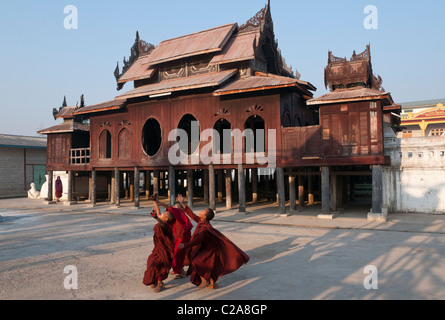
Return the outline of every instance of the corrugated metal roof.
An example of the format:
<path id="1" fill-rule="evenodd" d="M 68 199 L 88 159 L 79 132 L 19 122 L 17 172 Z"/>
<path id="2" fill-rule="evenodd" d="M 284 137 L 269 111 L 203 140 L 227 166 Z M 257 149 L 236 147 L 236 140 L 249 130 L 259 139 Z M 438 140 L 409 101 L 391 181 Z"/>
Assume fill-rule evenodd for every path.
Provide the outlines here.
<path id="1" fill-rule="evenodd" d="M 203 31 L 164 41 L 159 44 L 152 53 L 148 56 L 147 63 L 152 65 L 200 54 L 215 52 L 221 51 L 225 44 L 226 44 L 230 37 L 237 28 L 237 24 L 234 23 Z"/>
<path id="2" fill-rule="evenodd" d="M 297 86 L 301 86 L 311 90 L 316 89 L 310 83 L 293 78 L 286 77 L 268 74 L 269 75 L 260 75 L 245 77 L 233 82 L 214 92 L 215 95 L 223 95 L 246 92 L 251 91 L 263 90 L 287 87 Z"/>
<path id="3" fill-rule="evenodd" d="M 254 59 L 255 55 L 254 50 L 254 46 L 258 40 L 260 35 L 260 31 L 252 31 L 238 34 L 232 36 L 220 54 L 214 56 L 210 63 L 211 64 L 221 64 L 231 62 L 247 60 Z"/>
<path id="4" fill-rule="evenodd" d="M 238 72 L 237 68 L 225 71 L 208 73 L 204 74 L 181 78 L 163 81 L 162 82 L 139 87 L 117 97 L 118 98 L 131 98 L 143 96 L 160 94 L 184 90 L 187 90 L 201 88 L 215 86 L 219 86 L 236 74 Z"/>
<path id="5" fill-rule="evenodd" d="M 131 81 L 139 80 L 144 79 L 148 79 L 152 77 L 156 70 L 156 68 L 152 67 L 148 64 L 148 60 L 150 55 L 144 55 L 146 56 L 139 57 L 139 59 L 135 61 L 131 67 L 119 78 L 118 83 L 123 83 Z"/>
<path id="6" fill-rule="evenodd" d="M 90 127 L 81 123 L 75 122 L 71 120 L 72 121 L 66 121 L 58 125 L 38 131 L 39 134 L 44 134 L 63 133 L 68 133 L 76 131 L 90 131 Z"/>
<path id="7" fill-rule="evenodd" d="M 392 99 L 389 93 L 374 89 L 359 87 L 361 88 L 338 89 L 334 91 L 319 97 L 307 101 L 307 105 L 316 105 L 323 104 L 336 103 L 344 101 L 355 100 L 359 99 L 362 100 L 368 100 L 385 98 L 389 98 L 392 104 L 393 103 Z"/>
<path id="8" fill-rule="evenodd" d="M 38 137 L 22 136 L 16 135 L 0 134 L 0 147 L 5 147 L 28 148 L 39 148 L 43 149 L 47 147 L 47 137 Z"/>

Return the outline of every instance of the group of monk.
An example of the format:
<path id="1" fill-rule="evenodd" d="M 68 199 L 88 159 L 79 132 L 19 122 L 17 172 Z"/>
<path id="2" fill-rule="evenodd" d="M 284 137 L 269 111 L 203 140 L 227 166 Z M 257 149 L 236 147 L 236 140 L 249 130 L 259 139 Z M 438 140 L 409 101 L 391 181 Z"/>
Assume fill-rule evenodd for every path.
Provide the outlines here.
<path id="1" fill-rule="evenodd" d="M 175 207 L 160 202 L 156 194 L 153 198 L 154 206 L 151 215 L 158 222 L 154 228 L 154 248 L 147 260 L 147 268 L 144 274 L 143 283 L 147 286 L 151 286 L 156 293 L 164 289 L 164 280 L 168 278 L 171 268 L 174 279 L 179 279 L 190 275 L 190 282 L 200 288 L 218 289 L 217 280 L 222 276 L 233 272 L 249 261 L 249 256 L 240 249 L 230 240 L 210 224 L 215 215 L 213 210 L 209 208 L 202 210 L 197 216 L 184 202 L 183 195 L 178 195 Z M 190 219 L 197 223 L 195 231 L 191 234 L 193 226 Z M 161 212 L 160 206 L 165 207 L 165 212 Z M 186 274 L 183 268 L 189 266 Z"/>

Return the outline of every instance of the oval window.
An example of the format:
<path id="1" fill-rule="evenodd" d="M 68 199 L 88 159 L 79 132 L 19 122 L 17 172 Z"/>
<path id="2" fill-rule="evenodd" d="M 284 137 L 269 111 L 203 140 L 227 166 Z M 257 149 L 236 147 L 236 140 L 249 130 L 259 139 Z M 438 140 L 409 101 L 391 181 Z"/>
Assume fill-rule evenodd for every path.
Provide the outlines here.
<path id="1" fill-rule="evenodd" d="M 195 117 L 189 114 L 183 116 L 178 125 L 178 129 L 183 129 L 187 137 L 187 141 L 182 141 L 178 140 L 180 150 L 186 154 L 189 155 L 193 154 L 199 147 L 200 139 L 200 130 L 199 123 Z"/>
<path id="2" fill-rule="evenodd" d="M 142 133 L 142 148 L 146 154 L 152 157 L 156 155 L 159 151 L 161 146 L 162 141 L 161 128 L 159 122 L 153 118 L 149 118 L 146 122 L 143 128 Z"/>

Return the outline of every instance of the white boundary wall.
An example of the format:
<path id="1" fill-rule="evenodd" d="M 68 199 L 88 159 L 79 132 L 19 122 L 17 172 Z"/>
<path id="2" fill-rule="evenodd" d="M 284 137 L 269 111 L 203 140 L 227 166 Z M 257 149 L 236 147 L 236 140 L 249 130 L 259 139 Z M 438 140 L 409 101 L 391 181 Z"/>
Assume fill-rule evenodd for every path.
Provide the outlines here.
<path id="1" fill-rule="evenodd" d="M 383 205 L 390 212 L 399 212 L 422 213 L 445 214 L 445 137 L 433 137 L 411 138 L 398 139 L 390 128 L 386 128 L 385 135 L 385 155 L 391 156 L 391 167 L 383 167 Z"/>

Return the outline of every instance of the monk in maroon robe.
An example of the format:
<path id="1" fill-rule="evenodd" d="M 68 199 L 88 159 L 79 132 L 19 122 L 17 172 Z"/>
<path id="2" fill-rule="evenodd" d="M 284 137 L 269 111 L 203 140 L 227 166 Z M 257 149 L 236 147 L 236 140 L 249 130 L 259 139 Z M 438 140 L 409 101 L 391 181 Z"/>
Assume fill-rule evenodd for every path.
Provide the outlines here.
<path id="1" fill-rule="evenodd" d="M 169 224 L 173 221 L 172 215 L 168 212 L 158 215 L 154 209 L 151 215 L 159 222 L 155 225 L 153 238 L 154 244 L 154 248 L 147 260 L 147 268 L 144 274 L 143 283 L 147 286 L 151 286 L 154 290 L 154 292 L 160 292 L 164 287 L 163 282 L 168 276 L 172 264 L 174 243 L 172 229 Z"/>
<path id="2" fill-rule="evenodd" d="M 208 288 L 217 289 L 216 281 L 222 276 L 234 272 L 250 260 L 249 256 L 245 253 L 230 240 L 220 232 L 212 227 L 210 223 L 214 216 L 213 210 L 209 209 L 202 210 L 197 217 L 186 205 L 184 210 L 190 218 L 198 223 L 191 240 L 188 244 L 182 244 L 178 247 L 182 249 L 190 249 L 189 258 L 191 263 L 188 272 L 191 282 L 201 288 Z"/>
<path id="3" fill-rule="evenodd" d="M 174 220 L 171 225 L 173 231 L 174 243 L 174 252 L 172 264 L 174 279 L 182 278 L 185 274 L 183 269 L 184 265 L 184 261 L 187 253 L 183 250 L 179 250 L 179 243 L 188 243 L 191 238 L 191 230 L 193 226 L 190 220 L 187 216 L 182 209 L 175 207 L 169 206 L 159 201 L 157 195 L 153 197 L 155 208 L 159 208 L 159 205 L 165 207 L 166 211 L 170 212 L 173 216 Z"/>
<path id="4" fill-rule="evenodd" d="M 62 182 L 60 176 L 58 176 L 55 181 L 55 191 L 56 201 L 59 202 L 59 199 L 62 197 L 63 193 L 63 187 Z"/>

